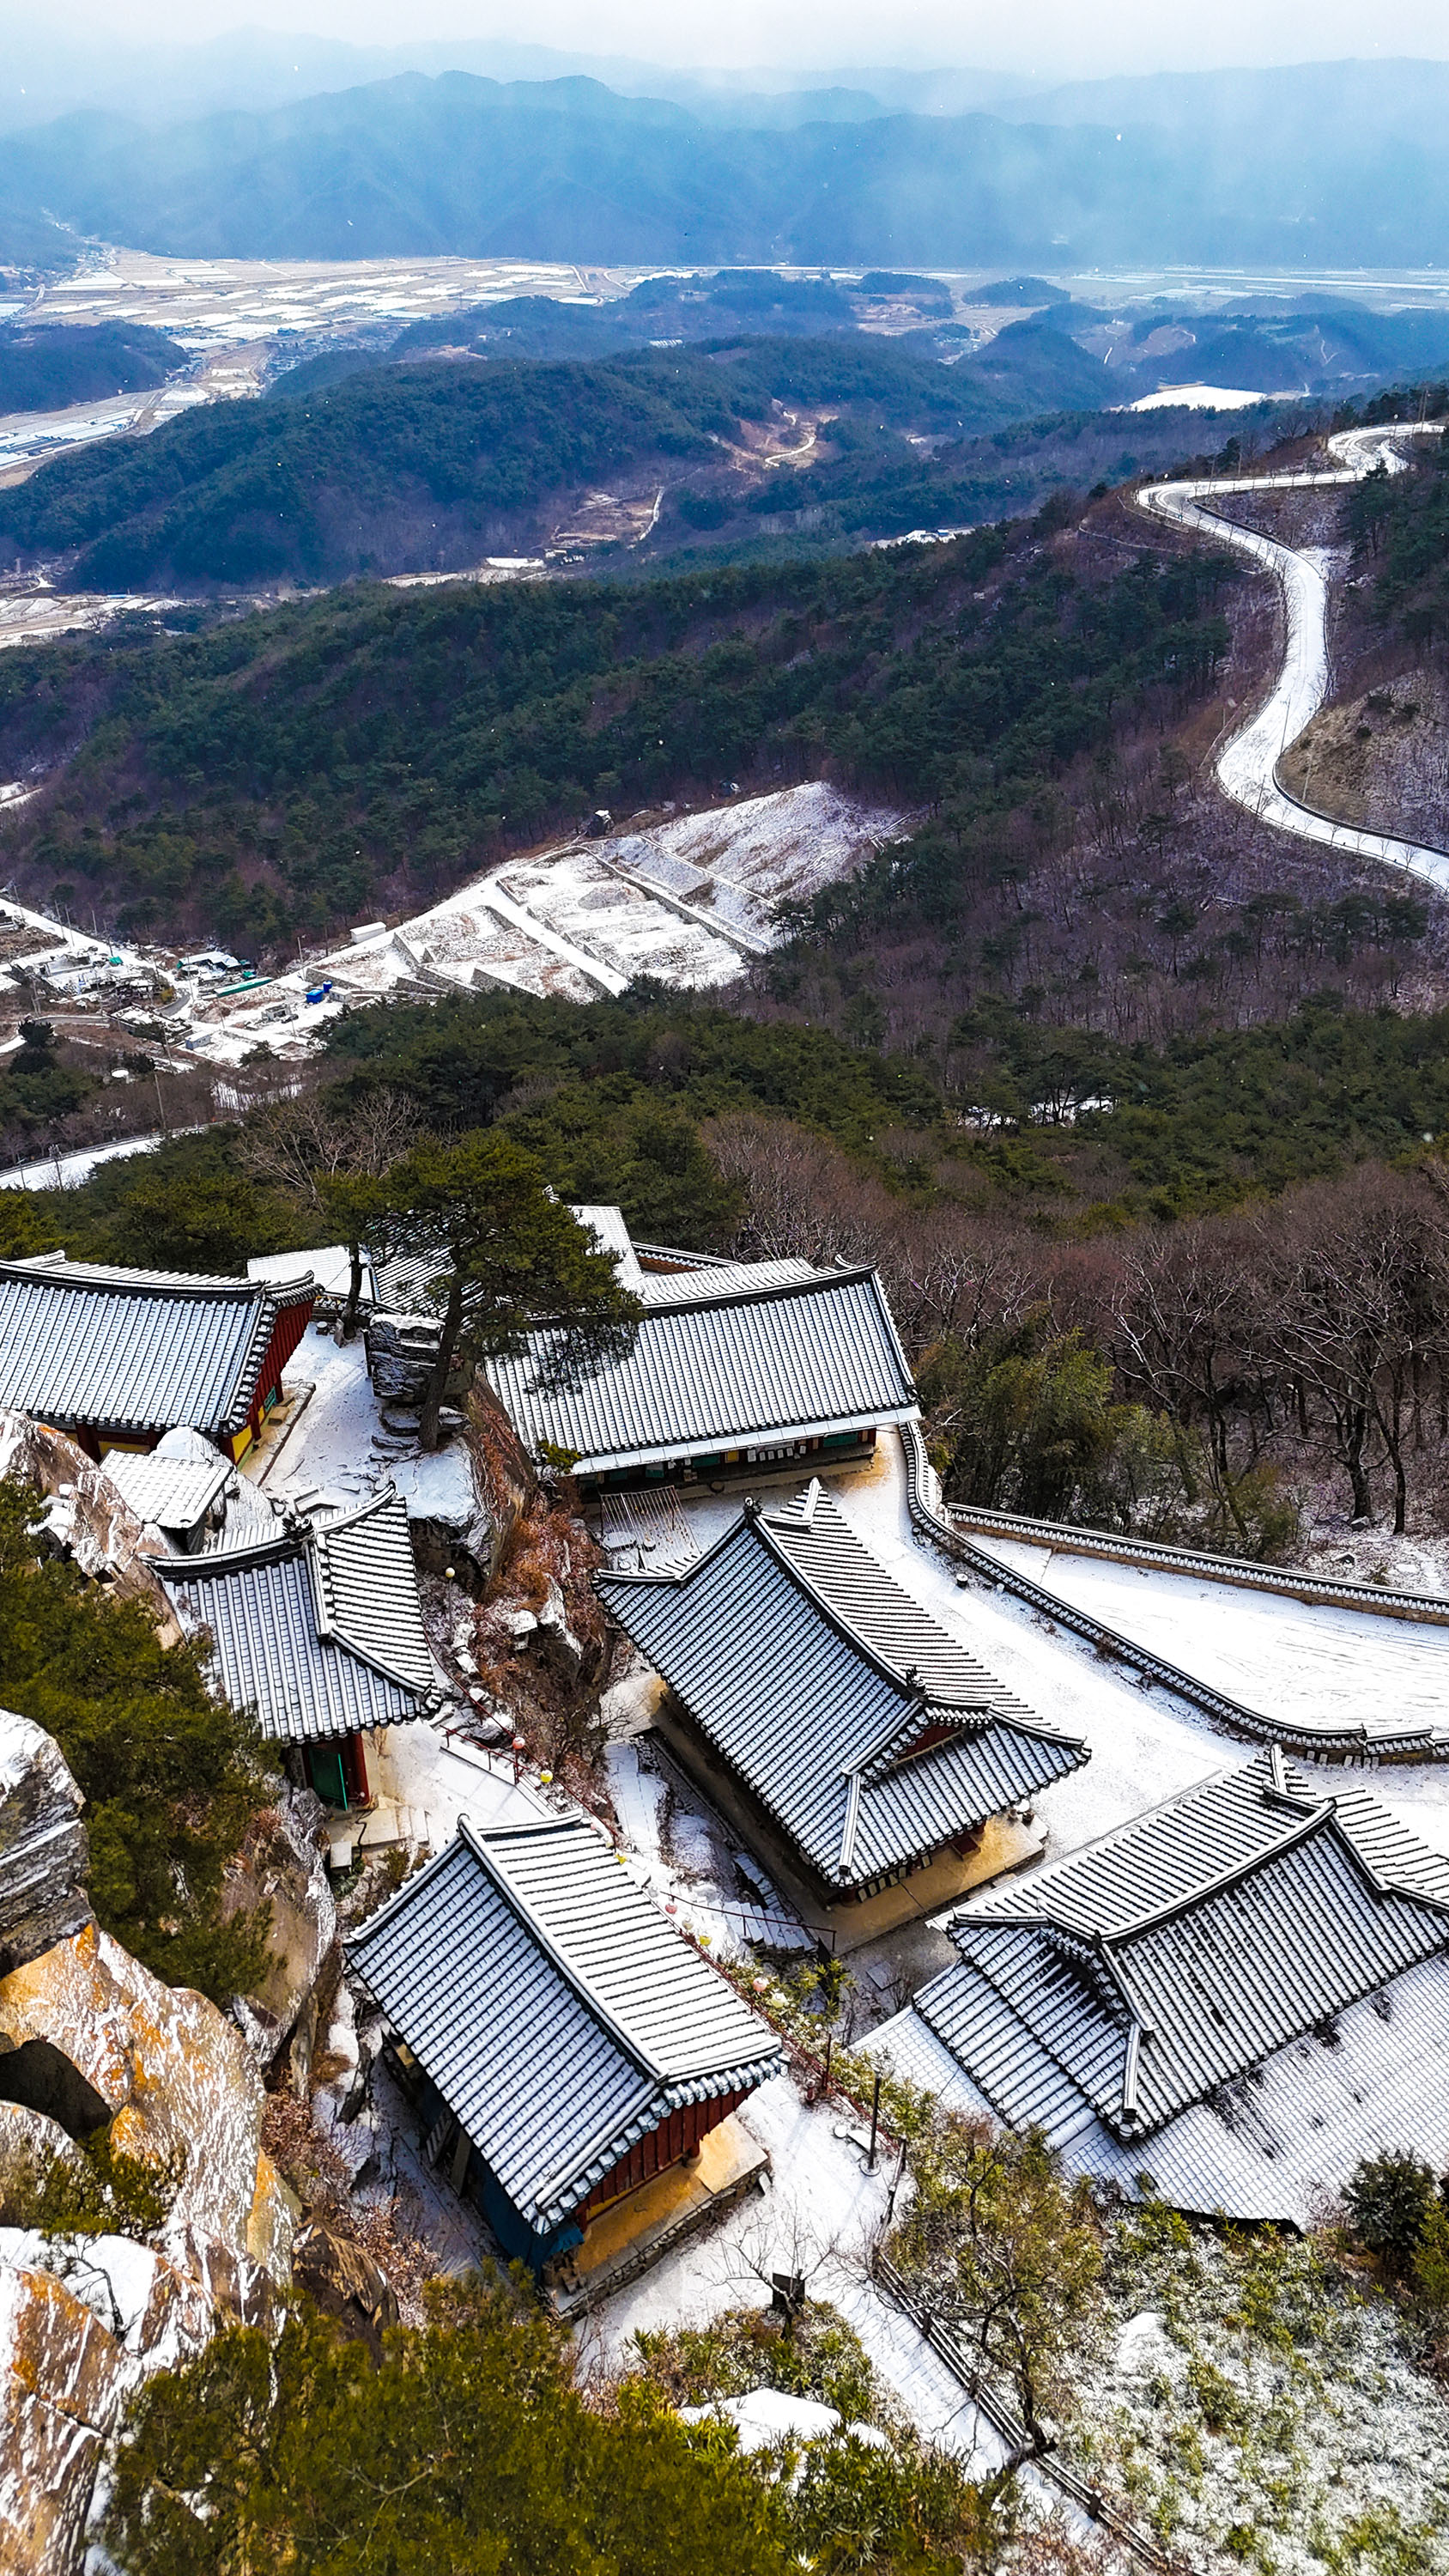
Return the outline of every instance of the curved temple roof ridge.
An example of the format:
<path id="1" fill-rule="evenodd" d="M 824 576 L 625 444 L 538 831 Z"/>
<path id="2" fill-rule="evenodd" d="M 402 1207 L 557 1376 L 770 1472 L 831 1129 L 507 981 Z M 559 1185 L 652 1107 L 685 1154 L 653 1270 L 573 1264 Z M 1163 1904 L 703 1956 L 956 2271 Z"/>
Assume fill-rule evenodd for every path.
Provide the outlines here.
<path id="1" fill-rule="evenodd" d="M 1449 1864 L 1366 1790 L 1347 1787 L 1326 1798 L 1275 1750 L 1179 1793 L 1157 1809 L 1040 1871 L 1026 1886 L 995 1890 L 962 1909 L 950 1927 L 961 1961 L 916 1999 L 926 2023 L 957 2021 L 972 1979 L 980 2034 L 962 2063 L 988 2096 L 1016 2082 L 1009 2069 L 1049 2059 L 1118 2136 L 1147 2135 L 1422 1964 L 1445 1958 Z"/>
<path id="2" fill-rule="evenodd" d="M 210 1630 L 213 1675 L 233 1706 L 255 1709 L 263 1734 L 279 1741 L 310 1741 L 404 1720 L 442 1705 L 446 1692 L 426 1641 L 405 1504 L 392 1485 L 326 1521 L 290 1521 L 256 1544 L 152 1562 L 189 1633 Z"/>
<path id="3" fill-rule="evenodd" d="M 316 1288 L 309 1272 L 288 1283 L 212 1277 L 72 1262 L 59 1254 L 0 1263 L 0 1401 L 65 1430 L 84 1426 L 121 1439 L 191 1423 L 218 1441 L 239 1432 L 247 1420 L 267 1355 L 283 1319 L 312 1304 Z"/>
<path id="4" fill-rule="evenodd" d="M 168 1271 L 77 1260 L 62 1250 L 14 1256 L 0 1263 L 0 1275 L 14 1271 L 39 1273 L 70 1286 L 102 1285 L 122 1293 L 149 1294 L 173 1289 L 197 1296 L 225 1295 L 254 1299 L 262 1290 L 278 1304 L 287 1304 L 315 1290 L 316 1280 L 310 1271 L 298 1272 L 294 1278 L 260 1281 L 233 1275 Z"/>
<path id="5" fill-rule="evenodd" d="M 683 1711 L 826 1889 L 863 1895 L 906 1876 L 963 1833 L 976 1831 L 1087 1759 L 1085 1747 L 1018 1704 L 870 1555 L 831 1496 L 808 1490 L 795 1506 L 771 1513 L 749 1503 L 705 1552 L 680 1571 L 595 1576 L 599 1596 L 666 1681 Z"/>
<path id="6" fill-rule="evenodd" d="M 1110 1944 L 1161 1928 L 1300 1844 L 1306 1828 L 1320 1828 L 1331 1814 L 1345 1847 L 1377 1891 L 1449 1908 L 1449 1858 L 1436 1852 L 1366 1789 L 1345 1783 L 1328 1794 L 1275 1745 L 1239 1766 L 1214 1773 L 1039 1869 L 1019 1885 L 995 1889 L 974 1900 L 950 1928 L 1004 1918 L 1102 1937 Z M 1164 1891 L 1150 1906 L 1124 1903 L 1145 1877 Z M 1263 1832 L 1262 1821 L 1286 1809 L 1296 1818 L 1286 1829 Z"/>
<path id="7" fill-rule="evenodd" d="M 358 1973 L 517 2209 L 540 2231 L 559 2226 L 632 2147 L 676 2110 L 738 2096 L 777 2071 L 781 2044 L 715 1967 L 689 1946 L 584 1818 L 541 1816 L 534 1822 L 481 1829 L 462 1822 L 457 1837 L 349 1939 L 348 1952 Z"/>

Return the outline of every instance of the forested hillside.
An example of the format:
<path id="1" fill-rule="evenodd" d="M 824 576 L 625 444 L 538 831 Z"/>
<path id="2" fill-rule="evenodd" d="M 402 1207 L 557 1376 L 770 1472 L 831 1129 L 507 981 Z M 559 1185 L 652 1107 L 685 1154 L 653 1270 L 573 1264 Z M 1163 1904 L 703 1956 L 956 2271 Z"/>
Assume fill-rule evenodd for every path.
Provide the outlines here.
<path id="1" fill-rule="evenodd" d="M 501 1124 L 569 1200 L 614 1200 L 641 1237 L 763 1257 L 868 1260 L 882 1271 L 954 1491 L 969 1500 L 1133 1526 L 1259 1555 L 1297 1544 L 1297 1495 L 1317 1489 L 1324 1510 L 1432 1512 L 1449 1468 L 1449 1357 L 1435 1321 L 1449 1290 L 1443 1247 L 1449 1119 L 1449 1016 L 1307 1007 L 1282 1023 L 1129 1049 L 1038 1026 L 1003 1008 L 963 1020 L 938 1058 L 889 1056 L 823 1030 L 639 991 L 620 1002 L 582 1006 L 495 994 L 351 1015 L 335 1026 L 316 1074 L 326 1112 L 346 1132 L 385 1102 L 445 1137 Z M 104 1165 L 82 1189 L 0 1199 L 0 1247 L 214 1272 L 315 1239 L 316 1214 L 286 1190 L 265 1138 L 294 1112 L 267 1096 L 264 1076 L 249 1119 L 176 1139 L 154 1156 Z"/>
<path id="2" fill-rule="evenodd" d="M 592 483 L 647 497 L 629 544 L 652 557 L 707 530 L 761 548 L 763 517 L 809 513 L 808 530 L 838 539 L 992 517 L 1065 476 L 1088 480 L 1178 452 L 1184 431 L 1169 419 L 1090 418 L 1106 391 L 1103 368 L 1062 332 L 1031 321 L 1008 325 L 982 356 L 955 364 L 866 335 L 729 340 L 686 351 L 638 348 L 595 360 L 528 361 L 490 344 L 485 363 L 423 359 L 354 369 L 331 357 L 283 375 L 266 404 L 223 404 L 185 415 L 143 438 L 103 441 L 57 458 L 0 496 L 0 554 L 41 561 L 71 589 L 233 587 L 282 580 L 307 585 L 362 574 L 472 567 L 487 553 L 540 553 Z M 1054 415 L 1005 455 L 982 437 L 1044 412 Z M 649 505 L 657 489 L 666 505 L 651 527 Z"/>
<path id="3" fill-rule="evenodd" d="M 278 107 L 161 128 L 95 109 L 7 139 L 0 160 L 0 202 L 166 255 L 343 258 L 435 252 L 666 265 L 687 261 L 1044 267 L 1296 261 L 1310 240 L 1315 263 L 1423 266 L 1449 251 L 1449 202 L 1430 99 L 1442 96 L 1442 77 L 1429 65 L 1415 115 L 1323 114 L 1319 100 L 1286 117 L 1283 97 L 1258 100 L 1249 150 L 1179 118 L 1155 122 L 1146 99 L 1128 120 L 1082 103 L 1078 120 L 1043 124 L 979 114 L 882 114 L 855 123 L 805 122 L 789 130 L 721 129 L 666 100 L 617 95 L 591 80 L 500 83 L 449 70 L 430 80 L 415 73 Z"/>
<path id="4" fill-rule="evenodd" d="M 1034 528 L 984 530 L 949 547 L 856 555 L 812 565 L 712 571 L 634 587 L 449 588 L 412 596 L 362 588 L 185 639 L 131 649 L 70 646 L 0 660 L 0 770 L 57 762 L 51 786 L 4 825 L 5 860 L 35 882 L 92 887 L 134 927 L 188 922 L 249 949 L 358 916 L 381 901 L 438 893 L 487 860 L 603 803 L 627 810 L 661 794 L 713 795 L 723 777 L 771 785 L 831 767 L 844 777 L 988 829 L 1145 706 L 1178 715 L 1207 687 L 1227 648 L 1220 599 L 1232 576 L 1215 557 L 1059 560 L 1039 549 L 1061 512 Z"/>
<path id="5" fill-rule="evenodd" d="M 425 561 L 446 558 L 449 534 L 463 535 L 467 560 L 507 533 L 506 516 L 565 486 L 649 459 L 707 454 L 709 438 L 737 434 L 739 417 L 712 371 L 654 358 L 597 366 L 486 370 L 421 367 L 266 406 L 229 403 L 194 412 L 142 440 L 96 444 L 60 460 L 0 497 L 0 540 L 21 551 L 80 552 L 70 577 L 76 587 L 114 589 L 289 578 L 309 582 L 407 562 L 411 521 L 426 518 Z"/>
<path id="6" fill-rule="evenodd" d="M 1369 613 L 1375 623 L 1412 647 L 1442 646 L 1449 635 L 1449 441 L 1442 437 L 1415 442 L 1415 469 L 1400 478 L 1378 472 L 1353 490 L 1347 504 L 1347 527 L 1361 570 L 1371 581 Z"/>
<path id="7" fill-rule="evenodd" d="M 188 364 L 189 352 L 165 333 L 140 324 L 116 322 L 93 325 L 40 327 L 21 323 L 0 331 L 0 413 L 54 410 L 119 392 L 150 389 L 161 384 L 169 373 Z"/>

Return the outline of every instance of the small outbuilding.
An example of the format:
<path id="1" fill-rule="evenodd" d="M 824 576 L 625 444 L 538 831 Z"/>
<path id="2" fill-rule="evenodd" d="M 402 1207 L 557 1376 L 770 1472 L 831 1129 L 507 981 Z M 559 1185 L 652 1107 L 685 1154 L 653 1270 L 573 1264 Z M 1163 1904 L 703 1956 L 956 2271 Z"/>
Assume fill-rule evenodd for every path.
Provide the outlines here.
<path id="1" fill-rule="evenodd" d="M 210 1637 L 210 1668 L 218 1689 L 239 1709 L 254 1712 L 264 1738 L 298 1748 L 309 1781 L 328 1804 L 347 1809 L 370 1796 L 362 1737 L 370 1730 L 438 1711 L 447 1695 L 427 1643 L 405 1505 L 390 1485 L 349 1512 L 279 1526 L 275 1537 L 250 1546 L 217 1549 L 183 1561 L 155 1560 L 155 1569 L 185 1631 Z"/>
<path id="2" fill-rule="evenodd" d="M 1271 1749 L 1186 1791 L 1026 1880 L 977 1899 L 950 1927 L 959 1959 L 866 2043 L 871 2053 L 954 2108 L 989 2113 L 1015 2129 L 1038 2128 L 1070 2169 L 1155 2194 L 1189 2214 L 1308 2224 L 1366 2156 L 1411 2148 L 1440 2168 L 1449 2158 L 1449 1859 L 1426 1844 L 1355 1777 L 1324 1776 Z"/>
<path id="3" fill-rule="evenodd" d="M 393 2064 L 414 2094 L 426 2152 L 482 2210 L 505 2253 L 539 2272 L 586 2274 L 602 2243 L 617 2276 L 621 2257 L 675 2238 L 761 2174 L 767 2158 L 749 2139 L 724 2136 L 733 2111 L 780 2066 L 780 2043 L 722 1976 L 669 1925 L 601 1835 L 582 1819 L 540 1820 L 482 1832 L 461 1821 L 456 1840 L 350 1939 L 350 1964 L 387 2019 Z"/>
<path id="4" fill-rule="evenodd" d="M 282 1393 L 282 1372 L 308 1327 L 316 1291 L 310 1274 L 268 1283 L 71 1262 L 63 1252 L 0 1263 L 0 1402 L 68 1435 L 94 1460 L 116 1449 L 146 1453 L 171 1429 L 191 1425 L 234 1461 L 245 1455 Z"/>
<path id="5" fill-rule="evenodd" d="M 106 1476 L 139 1519 L 159 1531 L 175 1554 L 195 1555 L 225 1524 L 229 1492 L 237 1491 L 237 1470 L 206 1436 L 184 1425 L 163 1434 L 153 1449 L 143 1454 L 112 1448 L 106 1459 Z"/>
<path id="6" fill-rule="evenodd" d="M 801 1498 L 772 1511 L 751 1502 L 712 1548 L 682 1570 L 597 1575 L 600 1599 L 670 1688 L 659 1718 L 663 1732 L 719 1803 L 800 1877 L 814 1905 L 858 1907 L 890 1889 L 911 1888 L 900 1914 L 945 1904 L 975 1880 L 1032 1856 L 1039 1845 L 1014 1831 L 1017 1813 L 1088 1758 L 1085 1745 L 1044 1725 L 893 1581 L 816 1478 Z"/>

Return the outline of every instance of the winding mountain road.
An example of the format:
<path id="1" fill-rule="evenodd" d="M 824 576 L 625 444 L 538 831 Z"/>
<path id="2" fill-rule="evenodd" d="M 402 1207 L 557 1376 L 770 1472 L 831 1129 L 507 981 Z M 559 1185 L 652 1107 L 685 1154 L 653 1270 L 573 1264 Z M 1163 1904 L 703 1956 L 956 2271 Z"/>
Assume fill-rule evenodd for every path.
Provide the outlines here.
<path id="1" fill-rule="evenodd" d="M 1327 630 L 1328 584 L 1336 557 L 1329 549 L 1295 549 L 1224 518 L 1218 505 L 1232 494 L 1348 485 L 1364 478 L 1381 464 L 1391 473 L 1407 470 L 1398 443 L 1445 428 L 1441 421 L 1345 431 L 1329 438 L 1328 453 L 1339 462 L 1330 470 L 1226 479 L 1189 480 L 1145 486 L 1137 495 L 1140 506 L 1159 518 L 1226 544 L 1266 567 L 1277 580 L 1285 608 L 1285 649 L 1278 682 L 1255 714 L 1231 736 L 1216 758 L 1216 777 L 1225 794 L 1269 824 L 1304 839 L 1413 872 L 1449 892 L 1449 852 L 1336 822 L 1285 792 L 1276 775 L 1284 751 L 1322 706 L 1331 686 Z"/>

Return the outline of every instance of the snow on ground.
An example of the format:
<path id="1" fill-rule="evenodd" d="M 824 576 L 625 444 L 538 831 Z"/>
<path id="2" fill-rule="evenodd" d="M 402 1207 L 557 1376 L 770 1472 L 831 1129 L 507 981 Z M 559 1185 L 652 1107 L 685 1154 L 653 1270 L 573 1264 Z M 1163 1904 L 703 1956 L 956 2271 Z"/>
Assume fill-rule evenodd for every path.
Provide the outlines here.
<path id="1" fill-rule="evenodd" d="M 0 1188 L 35 1190 L 78 1187 L 103 1163 L 157 1150 L 165 1138 L 159 1133 L 127 1138 L 115 1143 L 36 1160 L 0 1172 Z"/>
<path id="2" fill-rule="evenodd" d="M 1124 408 L 1132 412 L 1140 413 L 1163 409 L 1185 408 L 1211 410 L 1229 410 L 1247 408 L 1271 398 L 1256 390 L 1193 383 L 1163 387 L 1153 394 L 1140 398 Z"/>
<path id="3" fill-rule="evenodd" d="M 402 322 L 520 295 L 545 295 L 576 303 L 604 303 L 650 271 L 589 272 L 594 291 L 586 291 L 574 266 L 507 259 L 477 259 L 453 255 L 347 261 L 171 257 L 119 247 L 107 253 L 107 265 L 47 288 L 46 322 L 143 321 L 194 347 L 220 349 L 282 333 L 354 335 L 359 327 L 382 321 Z"/>
<path id="4" fill-rule="evenodd" d="M 77 929 L 7 896 L 0 900 L 0 924 L 31 930 L 37 934 L 36 947 L 8 960 L 11 970 L 20 963 L 40 971 L 61 973 L 81 968 L 98 969 L 113 964 L 124 966 L 130 973 L 145 973 L 146 966 L 138 951 Z M 14 795 L 10 790 L 0 791 L 8 803 L 29 792 L 17 786 Z"/>
<path id="5" fill-rule="evenodd" d="M 510 1760 L 448 1736 L 445 1725 L 422 1718 L 375 1730 L 367 1739 L 366 1760 L 376 1806 L 361 1822 L 356 1839 L 360 1849 L 401 1840 L 416 1852 L 438 1854 L 454 1839 L 461 1818 L 479 1831 L 549 1819 L 557 1812 L 525 1775 L 515 1784 Z"/>
<path id="6" fill-rule="evenodd" d="M 362 1339 L 338 1346 L 328 1326 L 312 1325 L 287 1370 L 288 1391 L 310 1383 L 313 1391 L 276 1443 L 259 1454 L 254 1478 L 272 1498 L 329 1500 L 339 1507 L 355 1503 L 390 1479 L 405 1500 L 411 1518 L 435 1519 L 465 1529 L 478 1509 L 469 1454 L 460 1440 L 432 1455 L 394 1456 L 382 1430 L 380 1411 L 368 1376 Z M 295 1276 L 308 1269 L 308 1255 L 297 1254 Z"/>
<path id="7" fill-rule="evenodd" d="M 643 880 L 716 912 L 722 922 L 757 936 L 767 928 L 771 908 L 782 899 L 802 901 L 826 885 L 851 875 L 874 851 L 911 828 L 911 817 L 888 808 L 869 809 L 820 780 L 793 789 L 681 818 L 638 834 L 626 833 L 607 844 L 609 856 Z"/>
<path id="8" fill-rule="evenodd" d="M 713 989 L 731 981 L 774 941 L 773 907 L 850 873 L 909 825 L 907 816 L 852 799 L 818 781 L 688 815 L 664 815 L 616 837 L 561 843 L 493 870 L 424 913 L 314 959 L 229 1002 L 200 992 L 185 1013 L 186 1046 L 211 1060 L 238 1062 L 263 1043 L 280 1053 L 307 1052 L 339 1011 L 406 990 L 410 997 L 489 985 L 581 1001 L 619 992 L 638 974 L 687 989 Z"/>
<path id="9" fill-rule="evenodd" d="M 1242 478 L 1233 481 L 1193 480 L 1142 487 L 1136 498 L 1144 510 L 1251 557 L 1277 580 L 1284 607 L 1284 657 L 1277 683 L 1262 704 L 1230 738 L 1217 756 L 1216 775 L 1224 794 L 1268 823 L 1297 837 L 1412 871 L 1443 888 L 1449 881 L 1449 853 L 1335 822 L 1284 793 L 1276 773 L 1282 754 L 1322 706 L 1330 686 L 1327 622 L 1328 578 L 1343 560 L 1316 548 L 1295 549 L 1223 517 L 1217 505 L 1230 494 L 1351 484 L 1376 470 L 1403 471 L 1402 440 L 1442 430 L 1442 421 L 1339 432 L 1326 443 L 1333 463 L 1327 470 Z"/>
<path id="10" fill-rule="evenodd" d="M 805 2275 L 810 2298 L 832 2302 L 859 2337 L 871 2362 L 925 2437 L 988 2470 L 1004 2455 L 997 2437 L 914 2326 L 884 2298 L 867 2273 L 867 2250 L 884 2228 L 895 2157 L 882 2150 L 874 2173 L 866 2172 L 863 2149 L 850 2141 L 860 2122 L 839 2103 L 808 2107 L 791 2077 L 783 2075 L 758 2088 L 735 2115 L 772 2156 L 772 2183 L 729 2209 L 709 2233 L 689 2240 L 607 2301 L 579 2329 L 585 2357 L 627 2367 L 635 2333 L 701 2323 L 731 2307 L 768 2307 L 772 2270 Z"/>
<path id="11" fill-rule="evenodd" d="M 705 1943 L 716 1957 L 749 1960 L 755 1943 L 773 1951 L 813 1955 L 817 1944 L 751 1854 L 741 1852 L 739 1839 L 672 1762 L 655 1736 L 611 1740 L 605 1758 L 609 1790 L 621 1833 L 633 1856 L 636 1881 L 651 1891 L 680 1928 Z M 753 1897 L 742 1894 L 736 1854 L 745 1860 Z"/>
<path id="12" fill-rule="evenodd" d="M 162 595 L 58 593 L 45 588 L 32 591 L 0 593 L 0 647 L 23 646 L 63 634 L 94 629 L 122 613 L 158 613 L 179 603 Z"/>
<path id="13" fill-rule="evenodd" d="M 672 984 L 706 988 L 734 981 L 741 969 L 739 949 L 703 925 L 686 919 L 643 887 L 616 876 L 596 850 L 585 849 L 510 868 L 495 883 L 531 917 L 609 969 L 623 983 L 644 972 Z"/>
<path id="14" fill-rule="evenodd" d="M 1449 1698 L 1449 1626 L 1401 1620 L 1349 1607 L 1306 1604 L 1282 1596 L 973 1533 L 974 1545 L 1241 1702 L 1303 1726 L 1386 1728 L 1415 1722 L 1442 1723 Z"/>
<path id="15" fill-rule="evenodd" d="M 9 482 L 21 478 L 24 469 L 37 466 L 53 455 L 109 436 L 141 434 L 213 397 L 222 389 L 180 374 L 160 387 L 85 402 L 48 412 L 31 411 L 0 416 L 0 470 Z"/>

